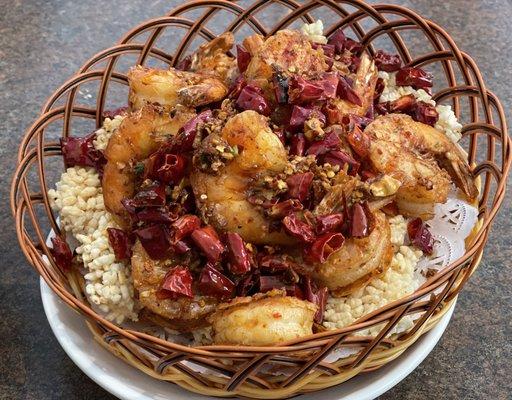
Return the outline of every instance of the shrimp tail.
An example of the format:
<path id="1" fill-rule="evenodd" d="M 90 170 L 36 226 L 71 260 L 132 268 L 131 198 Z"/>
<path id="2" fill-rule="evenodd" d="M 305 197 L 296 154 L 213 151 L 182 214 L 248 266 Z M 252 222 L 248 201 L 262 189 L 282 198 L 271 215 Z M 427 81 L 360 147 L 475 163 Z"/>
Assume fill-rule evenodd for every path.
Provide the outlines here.
<path id="1" fill-rule="evenodd" d="M 440 166 L 447 171 L 457 187 L 467 196 L 469 200 L 473 200 L 477 198 L 478 194 L 478 190 L 474 182 L 474 177 L 468 164 L 464 160 L 461 155 L 453 151 L 449 151 L 443 154 L 438 154 L 436 158 Z"/>
<path id="2" fill-rule="evenodd" d="M 205 105 L 213 101 L 222 99 L 227 93 L 227 89 L 221 82 L 216 79 L 206 80 L 197 84 L 188 86 L 178 90 L 177 92 L 180 103 L 186 106 L 196 106 L 194 107 Z"/>
<path id="3" fill-rule="evenodd" d="M 204 58 L 211 57 L 220 52 L 225 53 L 229 51 L 233 47 L 234 41 L 234 35 L 230 32 L 226 32 L 204 45 L 199 48 L 198 52 L 194 56 L 192 62 L 192 69 Z"/>

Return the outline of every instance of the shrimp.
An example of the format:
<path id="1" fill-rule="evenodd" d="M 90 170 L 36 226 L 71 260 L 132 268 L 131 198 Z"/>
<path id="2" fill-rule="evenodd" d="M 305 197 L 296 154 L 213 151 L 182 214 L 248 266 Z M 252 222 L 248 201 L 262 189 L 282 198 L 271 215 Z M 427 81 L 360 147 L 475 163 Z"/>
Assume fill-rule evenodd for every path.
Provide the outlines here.
<path id="1" fill-rule="evenodd" d="M 138 66 L 130 69 L 128 76 L 130 89 L 129 98 L 129 105 L 132 110 L 141 108 L 146 104 L 156 104 L 162 106 L 167 110 L 170 110 L 179 104 L 188 107 L 198 107 L 222 100 L 226 95 L 228 90 L 226 86 L 219 78 L 212 75 L 177 70 L 172 68 L 168 70 L 162 70 Z"/>
<path id="2" fill-rule="evenodd" d="M 247 79 L 254 82 L 265 91 L 269 91 L 273 74 L 276 69 L 287 75 L 291 73 L 301 75 L 307 77 L 315 77 L 328 69 L 323 52 L 322 48 L 314 49 L 307 37 L 297 31 L 285 30 L 281 30 L 274 35 L 268 38 L 262 43 L 261 37 L 255 36 L 246 39 L 244 42 L 252 56 L 245 73 Z"/>
<path id="3" fill-rule="evenodd" d="M 147 254 L 138 240 L 132 248 L 133 255 L 131 260 L 132 274 L 135 288 L 138 292 L 139 301 L 146 311 L 145 315 L 150 319 L 162 322 L 173 329 L 183 332 L 187 332 L 208 325 L 206 317 L 216 309 L 218 301 L 214 297 L 196 296 L 194 298 L 180 297 L 176 299 L 158 299 L 157 292 L 164 277 L 167 272 L 177 262 L 171 259 L 163 260 L 153 260 Z"/>
<path id="4" fill-rule="evenodd" d="M 245 192 L 249 184 L 261 174 L 282 172 L 287 164 L 287 152 L 279 139 L 270 129 L 266 118 L 254 111 L 248 110 L 236 115 L 227 121 L 220 135 L 222 139 L 230 146 L 237 146 L 239 153 L 234 159 L 221 168 L 217 175 L 204 172 L 196 168 L 192 171 L 190 179 L 197 203 L 205 221 L 220 230 L 238 232 L 246 241 L 257 244 L 292 244 L 292 238 L 283 232 L 273 231 L 269 222 L 258 209 L 247 200 Z M 211 135 L 204 140 L 211 140 Z"/>
<path id="5" fill-rule="evenodd" d="M 363 54 L 361 58 L 360 64 L 353 78 L 353 89 L 359 97 L 361 101 L 361 105 L 355 104 L 347 100 L 337 98 L 330 100 L 329 108 L 337 111 L 341 116 L 349 114 L 364 116 L 373 102 L 375 87 L 378 77 L 378 71 L 374 63 L 367 54 Z"/>
<path id="6" fill-rule="evenodd" d="M 375 227 L 370 235 L 364 238 L 349 238 L 340 249 L 329 256 L 325 263 L 314 265 L 313 276 L 321 285 L 328 287 L 332 294 L 339 297 L 344 296 L 359 288 L 367 283 L 374 277 L 386 271 L 391 262 L 393 254 L 393 248 L 391 242 L 391 233 L 389 224 L 385 215 L 380 211 L 374 212 L 375 220 Z"/>
<path id="7" fill-rule="evenodd" d="M 257 294 L 251 297 L 236 298 L 228 303 L 220 304 L 215 312 L 208 318 L 212 325 L 214 343 L 219 344 L 246 345 L 263 346 L 272 345 L 312 334 L 313 321 L 317 306 L 312 303 L 293 297 L 288 297 L 283 290 L 273 290 L 263 294 Z"/>
<path id="8" fill-rule="evenodd" d="M 369 160 L 376 171 L 386 174 L 400 181 L 401 185 L 396 194 L 396 200 L 399 208 L 404 215 L 431 214 L 434 203 L 442 203 L 446 202 L 452 181 L 471 200 L 475 199 L 478 194 L 466 157 L 461 149 L 443 134 L 431 126 L 415 121 L 410 116 L 399 114 L 391 114 L 379 117 L 364 130 L 371 137 Z"/>
<path id="9" fill-rule="evenodd" d="M 228 51 L 233 47 L 234 41 L 234 35 L 230 32 L 226 32 L 209 42 L 201 46 L 198 50 L 192 57 L 191 64 L 189 70 L 195 72 L 206 74 L 212 74 L 218 76 L 229 87 L 234 80 L 238 70 L 237 67 L 237 62 L 235 58 L 228 55 Z"/>
<path id="10" fill-rule="evenodd" d="M 243 44 L 244 48 L 248 51 L 251 56 L 251 57 L 255 56 L 263 45 L 265 41 L 263 36 L 259 34 L 254 34 L 252 35 L 247 37 L 243 40 Z"/>
<path id="11" fill-rule="evenodd" d="M 141 109 L 128 115 L 122 122 L 120 126 L 110 139 L 105 152 L 107 162 L 104 169 L 102 183 L 104 202 L 107 209 L 121 226 L 125 226 L 130 219 L 121 203 L 121 199 L 133 197 L 135 189 L 135 176 L 134 167 L 137 162 L 145 159 L 159 148 L 160 144 L 177 133 L 180 128 L 189 120 L 195 116 L 195 112 L 190 109 L 179 107 L 175 110 L 173 117 L 162 109 L 151 105 L 146 105 Z"/>

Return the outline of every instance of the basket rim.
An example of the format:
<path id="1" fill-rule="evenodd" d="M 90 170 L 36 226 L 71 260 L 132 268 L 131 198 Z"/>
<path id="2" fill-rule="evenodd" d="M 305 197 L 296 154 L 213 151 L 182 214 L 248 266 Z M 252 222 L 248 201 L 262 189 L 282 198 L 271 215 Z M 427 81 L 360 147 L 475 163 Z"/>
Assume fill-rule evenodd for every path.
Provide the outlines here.
<path id="1" fill-rule="evenodd" d="M 279 346 L 231 346 L 220 345 L 198 346 L 185 346 L 163 340 L 144 333 L 123 328 L 108 321 L 74 296 L 58 282 L 56 275 L 52 275 L 37 261 L 41 261 L 41 253 L 34 247 L 29 245 L 22 228 L 25 213 L 31 198 L 30 194 L 22 177 L 24 171 L 35 156 L 44 157 L 40 149 L 27 153 L 30 141 L 29 133 L 41 130 L 63 110 L 52 108 L 53 104 L 80 80 L 99 75 L 105 76 L 103 71 L 87 70 L 98 60 L 104 58 L 106 54 L 141 47 L 127 42 L 144 24 L 164 23 L 163 19 L 176 19 L 179 14 L 196 6 L 216 4 L 227 7 L 231 2 L 223 0 L 196 0 L 180 5 L 166 17 L 157 18 L 144 22 L 130 31 L 113 47 L 101 51 L 86 61 L 79 71 L 58 88 L 48 99 L 37 119 L 26 131 L 18 150 L 18 164 L 12 182 L 10 199 L 12 212 L 15 219 L 18 239 L 28 260 L 32 264 L 54 292 L 71 307 L 80 311 L 85 318 L 98 322 L 117 334 L 150 347 L 157 346 L 200 356 L 213 355 L 228 351 L 243 353 L 261 353 L 270 354 L 285 353 L 322 346 L 336 336 L 380 322 L 386 321 L 389 315 L 401 307 L 404 313 L 416 310 L 406 304 L 419 299 L 449 279 L 449 274 L 462 264 L 475 256 L 481 256 L 492 222 L 504 199 L 507 178 L 512 161 L 511 145 L 512 141 L 508 135 L 506 121 L 501 103 L 493 93 L 487 90 L 477 65 L 469 55 L 460 51 L 454 41 L 445 30 L 435 23 L 422 17 L 406 7 L 387 4 L 369 5 L 360 0 L 349 0 L 343 1 L 380 16 L 380 12 L 402 13 L 425 28 L 428 32 L 440 34 L 450 45 L 458 62 L 470 64 L 477 80 L 477 86 L 450 87 L 437 94 L 436 101 L 452 96 L 454 90 L 478 90 L 482 94 L 487 118 L 491 102 L 496 106 L 500 115 L 501 130 L 496 124 L 487 123 L 486 129 L 495 129 L 501 134 L 507 134 L 502 138 L 504 147 L 509 150 L 502 161 L 503 165 L 492 209 L 483 211 L 479 217 L 480 227 L 473 241 L 463 256 L 434 276 L 430 278 L 415 292 L 367 315 L 347 327 L 325 332 L 318 333 L 286 342 Z M 97 121 L 101 120 L 101 109 L 97 109 L 94 116 Z M 485 125 L 482 123 L 469 127 L 473 129 L 481 129 Z M 123 80 L 124 76 L 113 74 L 111 78 Z M 338 4 L 334 1 L 324 0 L 317 3 Z M 92 116 L 87 109 L 76 111 Z M 29 209 L 30 218 L 37 219 Z M 24 200 L 19 200 L 20 191 Z M 296 3 L 292 0 L 282 2 Z M 424 59 L 425 63 L 432 60 Z"/>

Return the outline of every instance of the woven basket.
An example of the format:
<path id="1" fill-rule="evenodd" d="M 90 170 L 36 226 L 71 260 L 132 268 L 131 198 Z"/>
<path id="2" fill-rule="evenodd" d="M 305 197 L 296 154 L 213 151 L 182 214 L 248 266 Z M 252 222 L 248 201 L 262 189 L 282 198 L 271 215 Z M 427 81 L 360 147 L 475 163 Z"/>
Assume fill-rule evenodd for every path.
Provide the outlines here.
<path id="1" fill-rule="evenodd" d="M 313 0 L 301 5 L 293 0 L 257 0 L 245 8 L 236 2 L 220 0 L 200 0 L 185 3 L 163 17 L 151 20 L 133 29 L 116 45 L 99 53 L 84 64 L 81 69 L 49 98 L 39 117 L 26 132 L 19 149 L 17 168 L 12 185 L 11 204 L 21 248 L 30 262 L 58 296 L 86 318 L 88 326 L 98 342 L 118 357 L 155 378 L 170 381 L 188 390 L 212 396 L 242 396 L 254 398 L 284 398 L 336 385 L 362 372 L 377 369 L 398 356 L 439 321 L 479 263 L 492 221 L 505 195 L 506 177 L 511 163 L 510 140 L 502 107 L 495 95 L 487 90 L 475 62 L 457 47 L 450 36 L 439 26 L 404 8 L 391 5 L 370 6 L 359 0 L 334 1 L 328 0 Z M 94 312 L 83 295 L 83 279 L 77 274 L 63 275 L 53 262 L 45 259 L 50 254 L 44 240 L 49 229 L 60 232 L 46 194 L 57 176 L 57 163 L 62 164 L 57 137 L 84 132 L 85 121 L 101 127 L 104 109 L 125 104 L 127 92 L 127 67 L 136 64 L 156 66 L 174 65 L 202 42 L 212 39 L 224 30 L 233 31 L 238 40 L 254 32 L 269 36 L 280 29 L 313 22 L 318 17 L 323 18 L 327 36 L 340 27 L 363 43 L 371 55 L 377 48 L 384 47 L 399 53 L 406 64 L 426 67 L 436 73 L 435 101 L 450 103 L 463 125 L 463 142 L 480 185 L 479 223 L 467 243 L 466 255 L 431 278 L 414 293 L 364 317 L 351 326 L 298 339 L 277 347 L 244 347 L 222 346 L 187 347 L 171 343 L 143 333 L 118 327 Z M 402 318 L 415 313 L 414 328 L 401 335 L 387 335 Z M 333 350 L 342 347 L 358 349 L 357 354 L 334 362 L 323 361 Z M 358 331 L 375 326 L 382 327 L 376 337 L 354 336 Z M 78 90 L 94 93 L 88 102 L 79 104 Z M 286 369 L 287 375 L 269 375 L 269 368 L 279 371 Z M 205 372 L 198 373 L 184 360 L 202 367 Z M 417 45 L 407 48 L 407 43 L 412 37 Z"/>

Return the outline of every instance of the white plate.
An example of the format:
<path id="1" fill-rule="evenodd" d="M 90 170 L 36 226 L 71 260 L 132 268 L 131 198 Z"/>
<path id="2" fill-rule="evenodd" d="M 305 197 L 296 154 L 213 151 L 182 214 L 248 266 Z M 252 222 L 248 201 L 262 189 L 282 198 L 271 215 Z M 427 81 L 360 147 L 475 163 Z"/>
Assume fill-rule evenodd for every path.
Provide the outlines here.
<path id="1" fill-rule="evenodd" d="M 58 341 L 67 354 L 82 371 L 107 391 L 124 400 L 204 400 L 206 397 L 188 392 L 173 384 L 157 380 L 148 376 L 120 360 L 96 343 L 81 317 L 62 302 L 51 290 L 41 277 L 41 296 L 45 312 L 51 327 Z M 390 389 L 414 370 L 432 350 L 442 335 L 450 320 L 454 307 L 452 307 L 432 330 L 421 337 L 418 341 L 396 360 L 374 372 L 362 374 L 336 387 L 300 397 L 301 400 L 371 400 Z"/>

